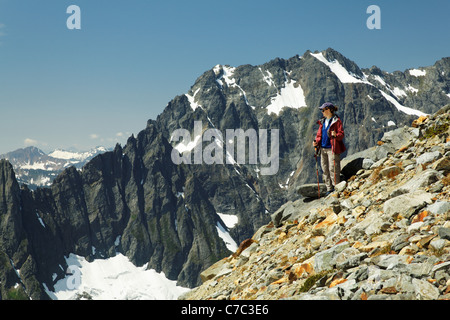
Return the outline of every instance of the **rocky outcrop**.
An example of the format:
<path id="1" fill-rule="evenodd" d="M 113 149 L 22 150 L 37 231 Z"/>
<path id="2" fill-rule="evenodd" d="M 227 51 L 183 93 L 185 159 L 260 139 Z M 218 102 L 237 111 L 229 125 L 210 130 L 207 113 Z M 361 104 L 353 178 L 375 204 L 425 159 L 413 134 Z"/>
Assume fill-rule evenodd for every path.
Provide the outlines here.
<path id="1" fill-rule="evenodd" d="M 337 191 L 325 198 L 306 203 L 302 199 L 287 203 L 281 207 L 273 222 L 261 227 L 253 236 L 251 245 L 237 256 L 233 255 L 220 261 L 212 268 L 204 271 L 208 276 L 204 284 L 185 294 L 181 299 L 316 299 L 369 300 L 390 299 L 427 300 L 450 299 L 450 169 L 446 160 L 450 154 L 450 104 L 434 115 L 422 118 L 404 131 L 417 133 L 403 140 L 400 145 L 380 160 L 372 159 L 372 165 L 361 169 L 346 181 L 342 181 Z M 387 139 L 392 134 L 386 134 L 386 144 L 393 143 Z"/>
<path id="2" fill-rule="evenodd" d="M 0 299 L 7 299 L 45 299 L 47 296 L 43 290 L 39 280 L 39 275 L 40 269 L 35 258 L 32 244 L 34 239 L 25 231 L 33 224 L 24 210 L 21 194 L 25 190 L 20 190 L 19 185 L 16 180 L 13 169 L 10 163 L 4 160 L 0 160 L 0 263 Z M 37 222 L 36 215 L 32 221 Z"/>

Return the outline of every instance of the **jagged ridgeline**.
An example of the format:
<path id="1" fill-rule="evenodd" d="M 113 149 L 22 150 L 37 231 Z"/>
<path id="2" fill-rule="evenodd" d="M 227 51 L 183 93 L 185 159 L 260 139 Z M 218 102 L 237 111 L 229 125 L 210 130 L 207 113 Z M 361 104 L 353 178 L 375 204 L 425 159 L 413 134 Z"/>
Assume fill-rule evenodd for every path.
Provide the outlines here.
<path id="1" fill-rule="evenodd" d="M 236 68 L 218 65 L 200 76 L 187 94 L 175 97 L 155 120 L 149 120 L 146 128 L 135 137 L 130 137 L 124 147 L 117 145 L 114 150 L 95 157 L 80 170 L 69 168 L 57 177 L 49 188 L 38 188 L 35 192 L 18 184 L 12 166 L 6 161 L 0 162 L 0 277 L 0 293 L 2 298 L 48 299 L 45 289 L 52 290 L 55 282 L 63 277 L 67 266 L 65 258 L 71 253 L 91 259 L 112 257 L 119 251 L 139 266 L 148 263 L 148 268 L 164 272 L 169 279 L 177 280 L 179 285 L 193 287 L 201 284 L 200 273 L 215 262 L 229 255 L 239 243 L 249 238 L 262 226 L 270 222 L 270 215 L 288 200 L 296 200 L 295 188 L 300 184 L 315 181 L 312 141 L 320 115 L 317 107 L 328 100 L 338 105 L 346 133 L 346 144 L 349 155 L 375 145 L 385 132 L 409 124 L 420 115 L 434 112 L 449 102 L 450 58 L 443 58 L 433 66 L 390 73 L 384 72 L 377 68 L 361 69 L 353 62 L 332 49 L 321 52 L 309 52 L 286 60 L 278 58 L 260 66 L 245 65 Z M 255 163 L 251 163 L 248 142 L 244 151 L 247 161 L 236 162 L 239 149 L 225 149 L 222 156 L 226 159 L 234 154 L 234 162 L 229 159 L 221 164 L 196 164 L 194 160 L 196 145 L 204 152 L 212 142 L 195 135 L 195 124 L 201 123 L 201 133 L 213 128 L 222 133 L 225 140 L 227 130 L 268 131 L 267 150 L 272 150 L 271 131 L 279 130 L 277 174 L 263 175 L 260 170 L 269 166 L 258 153 Z M 192 164 L 175 164 L 172 159 L 174 149 L 191 155 Z M 191 133 L 190 142 L 173 139 L 173 132 L 182 128 Z M 237 217 L 237 223 L 231 226 L 227 221 L 229 216 Z M 215 143 L 225 146 L 227 142 L 216 137 Z"/>

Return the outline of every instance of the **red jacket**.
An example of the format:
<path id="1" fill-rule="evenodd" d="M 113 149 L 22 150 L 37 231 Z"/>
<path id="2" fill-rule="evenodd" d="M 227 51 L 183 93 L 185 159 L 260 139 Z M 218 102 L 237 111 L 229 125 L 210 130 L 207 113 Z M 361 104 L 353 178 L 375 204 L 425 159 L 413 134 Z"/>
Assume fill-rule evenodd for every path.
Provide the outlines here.
<path id="1" fill-rule="evenodd" d="M 338 116 L 334 115 L 331 121 L 332 121 L 330 127 L 328 131 L 328 135 L 331 141 L 332 149 L 333 153 L 338 154 L 345 152 L 346 148 L 343 141 L 344 137 L 344 131 L 343 127 L 342 122 Z M 319 128 L 316 136 L 315 141 L 319 146 L 321 145 L 322 135 L 322 130 L 325 117 L 317 122 L 319 124 Z M 331 137 L 330 131 L 336 131 L 336 137 Z"/>

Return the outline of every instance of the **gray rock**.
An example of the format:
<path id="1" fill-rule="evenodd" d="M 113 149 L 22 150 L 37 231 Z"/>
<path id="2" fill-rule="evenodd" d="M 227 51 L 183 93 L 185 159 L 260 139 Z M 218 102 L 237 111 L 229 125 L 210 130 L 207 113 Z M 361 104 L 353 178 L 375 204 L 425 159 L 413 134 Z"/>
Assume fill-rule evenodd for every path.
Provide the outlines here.
<path id="1" fill-rule="evenodd" d="M 423 164 L 427 163 L 432 162 L 442 157 L 442 155 L 440 152 L 436 151 L 432 152 L 428 152 L 421 155 L 416 159 L 416 163 L 419 164 Z"/>
<path id="2" fill-rule="evenodd" d="M 411 263 L 407 265 L 407 269 L 412 277 L 417 278 L 421 278 L 430 275 L 432 271 L 433 265 L 433 264 L 427 261 L 426 262 L 418 263 Z"/>
<path id="3" fill-rule="evenodd" d="M 401 172 L 401 169 L 397 166 L 392 166 L 385 168 L 380 171 L 380 176 L 385 177 L 394 177 L 397 175 Z"/>
<path id="4" fill-rule="evenodd" d="M 297 190 L 297 193 L 306 198 L 318 198 L 319 190 L 320 187 L 320 195 L 321 197 L 325 196 L 325 195 L 327 191 L 326 186 L 324 183 L 320 183 L 318 187 L 317 183 L 313 183 L 311 184 L 304 184 L 299 186 Z"/>
<path id="5" fill-rule="evenodd" d="M 450 261 L 446 261 L 448 262 L 441 263 L 433 266 L 432 273 L 436 272 L 440 270 L 443 270 L 450 274 Z"/>
<path id="6" fill-rule="evenodd" d="M 415 292 L 417 296 L 420 300 L 434 300 L 438 299 L 439 295 L 439 290 L 434 286 L 428 282 L 420 279 L 412 279 L 412 283 L 414 286 Z"/>
<path id="7" fill-rule="evenodd" d="M 318 273 L 325 270 L 329 270 L 332 269 L 336 262 L 335 262 L 334 258 L 341 252 L 349 247 L 349 243 L 347 242 L 343 242 L 343 243 L 336 245 L 329 249 L 320 252 L 315 255 L 314 262 L 314 270 Z"/>
<path id="8" fill-rule="evenodd" d="M 407 144 L 412 138 L 413 137 L 411 133 L 410 132 L 408 127 L 402 127 L 385 133 L 382 138 L 381 141 L 386 143 L 390 145 L 395 149 L 399 149 L 403 146 Z"/>
<path id="9" fill-rule="evenodd" d="M 363 158 L 362 169 L 363 169 L 367 170 L 371 168 L 371 166 L 375 163 L 372 159 L 366 158 L 364 160 Z"/>
<path id="10" fill-rule="evenodd" d="M 438 234 L 441 239 L 443 239 L 450 240 L 450 228 L 440 227 L 438 230 Z"/>
<path id="11" fill-rule="evenodd" d="M 222 272 L 222 271 L 229 270 L 229 264 L 224 260 L 220 260 L 204 271 L 200 274 L 200 275 L 202 282 L 205 282 L 211 279 L 212 279 Z"/>
<path id="12" fill-rule="evenodd" d="M 359 265 L 361 261 L 367 257 L 367 253 L 361 253 L 356 249 L 351 247 L 346 249 L 345 249 L 335 257 L 334 261 L 334 265 L 335 263 L 337 269 L 347 269 L 355 267 Z"/>
<path id="13" fill-rule="evenodd" d="M 291 217 L 295 210 L 294 206 L 292 201 L 288 201 L 288 202 L 281 206 L 276 212 L 271 215 L 271 218 L 275 226 L 275 227 L 279 227 L 282 223 L 282 222 L 287 220 Z"/>
<path id="14" fill-rule="evenodd" d="M 394 145 L 388 144 L 384 144 L 382 145 L 377 147 L 375 152 L 377 159 L 382 159 L 388 157 L 388 155 L 394 154 L 397 149 L 392 146 Z"/>
<path id="15" fill-rule="evenodd" d="M 437 251 L 438 251 L 442 250 L 445 246 L 446 244 L 446 240 L 444 239 L 434 239 L 429 243 L 430 247 Z M 450 232 L 449 235 L 450 237 Z"/>
<path id="16" fill-rule="evenodd" d="M 412 277 L 404 273 L 400 273 L 396 278 L 396 283 L 395 287 L 401 292 L 412 294 L 415 292 L 414 286 L 412 283 Z"/>
<path id="17" fill-rule="evenodd" d="M 448 212 L 450 212 L 450 202 L 446 201 L 437 201 L 429 206 L 425 209 L 434 214 L 444 214 Z"/>
<path id="18" fill-rule="evenodd" d="M 370 169 L 369 163 L 372 163 L 378 159 L 375 153 L 377 147 L 372 147 L 365 150 L 348 155 L 341 160 L 341 172 L 347 179 L 356 174 L 359 170 L 364 169 Z"/>
<path id="19" fill-rule="evenodd" d="M 371 262 L 381 268 L 388 269 L 392 269 L 396 267 L 397 265 L 402 264 L 406 264 L 406 262 L 408 258 L 407 256 L 394 255 L 390 255 L 384 254 L 385 255 L 380 255 L 373 258 L 371 258 Z"/>
<path id="20" fill-rule="evenodd" d="M 409 219 L 413 215 L 426 206 L 432 203 L 432 199 L 435 195 L 422 191 L 418 191 L 398 196 L 392 199 L 387 200 L 383 205 L 384 213 L 389 217 L 394 219 L 400 214 L 404 217 Z"/>
<path id="21" fill-rule="evenodd" d="M 409 235 L 403 233 L 394 239 L 394 240 L 391 246 L 391 248 L 392 250 L 397 252 L 401 250 L 402 248 L 407 246 L 410 243 L 406 240 L 409 238 Z"/>
<path id="22" fill-rule="evenodd" d="M 384 163 L 387 159 L 386 155 L 385 157 L 383 157 L 376 161 L 370 168 L 370 169 L 374 169 L 379 167 L 384 164 Z"/>
<path id="23" fill-rule="evenodd" d="M 272 270 L 267 274 L 264 285 L 269 285 L 273 282 L 278 280 L 284 276 L 284 273 L 282 269 L 281 268 L 277 268 Z"/>
<path id="24" fill-rule="evenodd" d="M 428 169 L 416 175 L 403 185 L 392 192 L 390 196 L 396 196 L 401 194 L 414 192 L 422 188 L 429 186 L 435 182 L 443 178 L 444 176 L 436 170 Z"/>
<path id="25" fill-rule="evenodd" d="M 341 182 L 335 186 L 335 191 L 340 192 L 341 192 L 346 188 L 347 184 L 347 182 L 345 181 L 343 181 Z"/>

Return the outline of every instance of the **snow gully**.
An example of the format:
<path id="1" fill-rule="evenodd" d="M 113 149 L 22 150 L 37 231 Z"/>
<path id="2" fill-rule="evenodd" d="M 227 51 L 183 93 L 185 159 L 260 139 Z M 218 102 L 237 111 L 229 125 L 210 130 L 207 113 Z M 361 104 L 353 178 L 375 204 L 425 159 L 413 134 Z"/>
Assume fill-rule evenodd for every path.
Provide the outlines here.
<path id="1" fill-rule="evenodd" d="M 192 140 L 189 130 L 183 129 L 177 129 L 172 133 L 170 142 L 179 142 L 172 151 L 171 156 L 173 163 L 177 165 L 183 164 L 192 164 L 192 150 L 194 154 L 194 164 L 224 164 L 224 156 L 226 164 L 246 164 L 246 147 L 248 139 L 248 164 L 258 165 L 258 159 L 260 164 L 265 166 L 260 168 L 261 175 L 276 175 L 279 169 L 279 129 L 270 129 L 270 141 L 268 141 L 268 129 L 260 129 L 257 131 L 251 128 L 245 131 L 242 129 L 226 129 L 225 138 L 226 143 L 224 143 L 224 135 L 217 129 L 210 128 L 204 131 L 202 121 L 194 121 L 194 131 Z M 203 142 L 212 142 L 204 148 L 203 147 Z M 235 160 L 235 148 L 237 152 L 237 160 Z M 270 156 L 267 154 L 270 146 Z"/>

